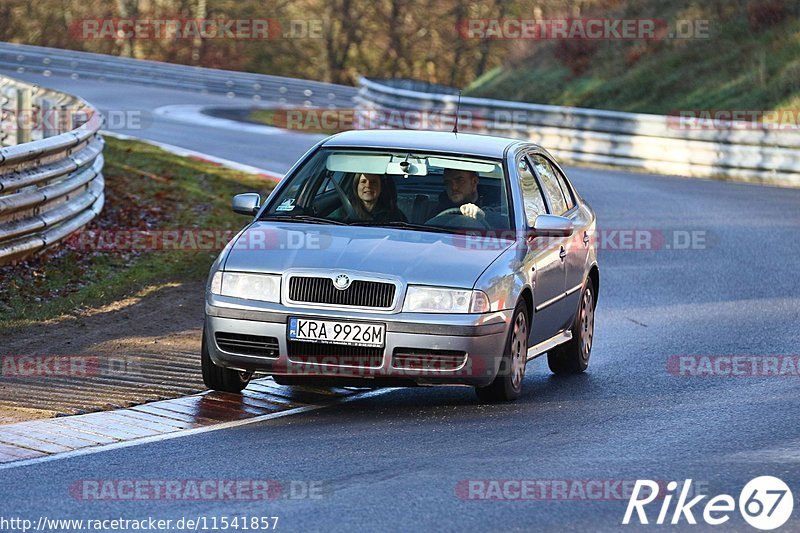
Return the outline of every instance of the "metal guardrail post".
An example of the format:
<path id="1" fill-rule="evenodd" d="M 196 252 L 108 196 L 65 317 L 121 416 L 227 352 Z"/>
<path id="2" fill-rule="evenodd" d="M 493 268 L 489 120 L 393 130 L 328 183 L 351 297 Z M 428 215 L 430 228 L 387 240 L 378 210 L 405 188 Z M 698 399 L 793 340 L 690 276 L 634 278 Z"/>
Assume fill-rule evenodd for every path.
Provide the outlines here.
<path id="1" fill-rule="evenodd" d="M 17 144 L 23 144 L 31 141 L 31 135 L 34 124 L 34 119 L 32 107 L 32 91 L 27 88 L 17 89 L 17 114 L 16 118 Z"/>
<path id="2" fill-rule="evenodd" d="M 12 144 L 15 140 L 15 138 L 11 139 L 11 135 L 8 133 L 14 131 L 12 119 L 14 114 L 12 107 L 11 97 L 3 92 L 0 92 L 0 148 Z"/>
<path id="3" fill-rule="evenodd" d="M 61 105 L 60 108 L 62 120 L 61 126 L 63 131 L 70 131 L 77 127 L 75 123 L 74 115 L 74 111 L 70 107 L 66 105 Z"/>
<path id="4" fill-rule="evenodd" d="M 43 135 L 43 138 L 48 138 L 58 134 L 60 131 L 59 115 L 56 110 L 57 109 L 53 102 L 49 99 L 41 99 L 41 119 Z"/>

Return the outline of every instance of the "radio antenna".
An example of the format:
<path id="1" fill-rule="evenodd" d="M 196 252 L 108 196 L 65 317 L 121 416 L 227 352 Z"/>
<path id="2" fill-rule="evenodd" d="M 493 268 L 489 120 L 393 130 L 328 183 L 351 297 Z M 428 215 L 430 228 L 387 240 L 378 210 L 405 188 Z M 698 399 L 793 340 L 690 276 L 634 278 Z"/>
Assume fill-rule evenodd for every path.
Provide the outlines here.
<path id="1" fill-rule="evenodd" d="M 457 134 L 458 132 L 458 123 L 460 108 L 460 103 L 462 90 L 459 90 L 458 97 L 456 113 L 455 118 L 454 127 L 452 131 L 452 133 Z"/>

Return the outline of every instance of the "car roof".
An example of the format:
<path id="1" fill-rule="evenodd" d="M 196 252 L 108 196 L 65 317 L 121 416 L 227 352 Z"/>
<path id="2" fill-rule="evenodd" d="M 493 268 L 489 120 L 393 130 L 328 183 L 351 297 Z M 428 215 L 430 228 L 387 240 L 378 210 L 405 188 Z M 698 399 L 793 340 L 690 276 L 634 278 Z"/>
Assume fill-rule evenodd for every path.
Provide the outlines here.
<path id="1" fill-rule="evenodd" d="M 520 140 L 496 136 L 464 133 L 456 133 L 440 131 L 402 130 L 381 129 L 379 130 L 353 130 L 340 133 L 328 138 L 323 144 L 324 147 L 384 148 L 415 151 L 440 152 L 446 152 L 485 157 L 502 158 L 508 147 L 524 143 Z"/>

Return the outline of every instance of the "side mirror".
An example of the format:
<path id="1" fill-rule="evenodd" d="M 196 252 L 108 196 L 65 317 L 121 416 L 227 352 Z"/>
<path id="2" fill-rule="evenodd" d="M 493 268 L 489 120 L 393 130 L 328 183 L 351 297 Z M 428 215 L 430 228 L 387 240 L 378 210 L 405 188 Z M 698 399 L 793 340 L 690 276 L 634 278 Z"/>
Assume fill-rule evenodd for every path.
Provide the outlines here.
<path id="1" fill-rule="evenodd" d="M 256 214 L 260 208 L 261 200 L 260 195 L 256 193 L 245 193 L 243 194 L 239 194 L 233 197 L 232 204 L 232 210 L 237 213 L 252 216 Z"/>
<path id="2" fill-rule="evenodd" d="M 529 233 L 528 238 L 543 237 L 568 237 L 572 235 L 574 231 L 574 226 L 571 220 L 565 217 L 547 214 L 543 214 L 536 217 L 533 228 Z"/>

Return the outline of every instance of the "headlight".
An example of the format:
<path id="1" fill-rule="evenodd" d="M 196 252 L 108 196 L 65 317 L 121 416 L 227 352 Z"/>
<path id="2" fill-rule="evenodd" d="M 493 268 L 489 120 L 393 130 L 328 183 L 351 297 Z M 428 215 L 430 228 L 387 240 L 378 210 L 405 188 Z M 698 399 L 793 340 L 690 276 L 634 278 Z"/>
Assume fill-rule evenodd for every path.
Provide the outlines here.
<path id="1" fill-rule="evenodd" d="M 218 295 L 253 300 L 280 303 L 280 292 L 281 276 L 275 275 L 235 273 L 218 271 L 213 276 L 209 286 L 210 293 Z"/>
<path id="2" fill-rule="evenodd" d="M 221 294 L 222 282 L 222 277 L 223 271 L 216 271 L 213 275 L 209 283 L 209 287 L 208 288 L 211 293 L 217 295 Z"/>
<path id="3" fill-rule="evenodd" d="M 409 286 L 407 291 L 403 308 L 403 312 L 438 313 L 483 313 L 489 311 L 489 300 L 486 294 L 481 291 L 438 288 L 431 287 Z"/>

